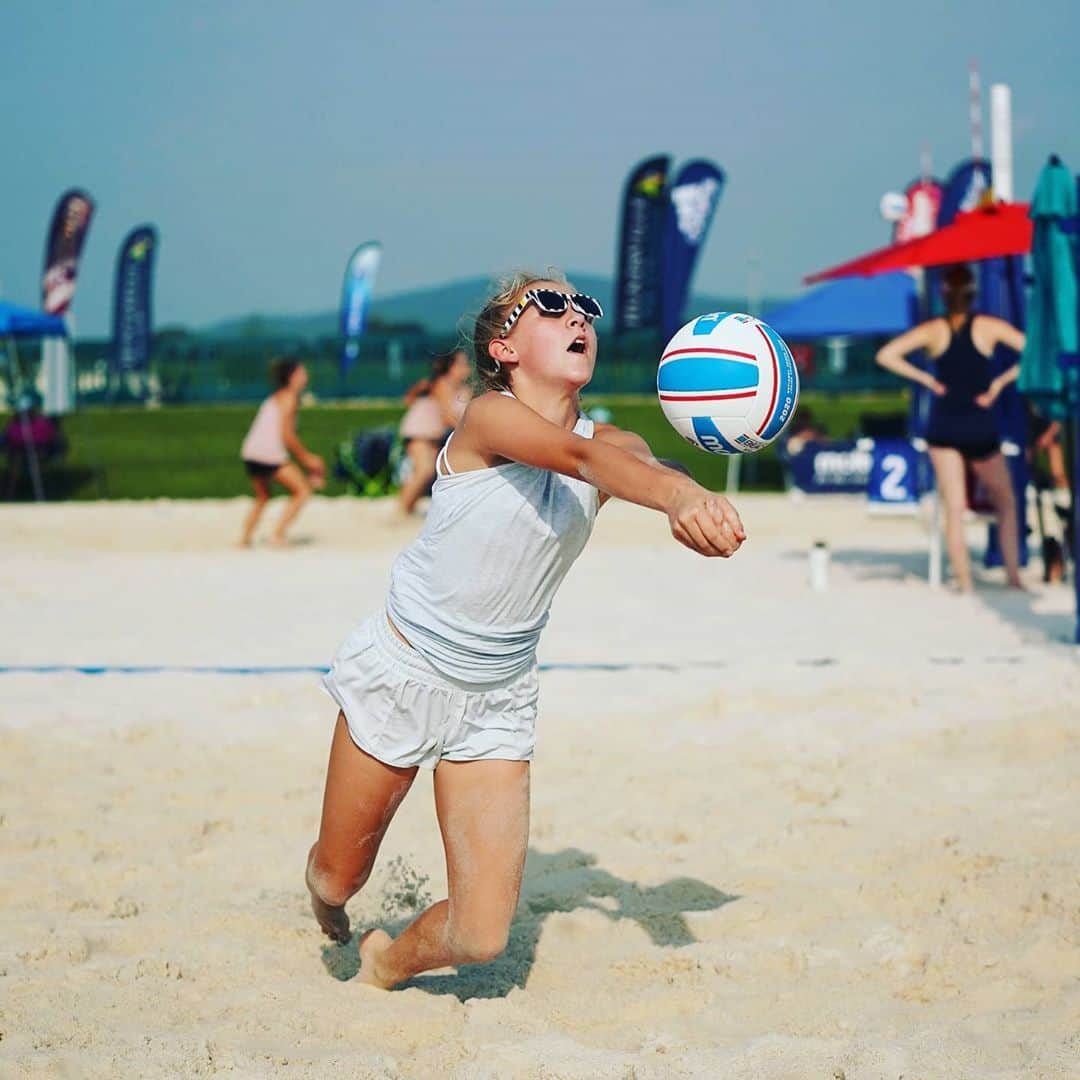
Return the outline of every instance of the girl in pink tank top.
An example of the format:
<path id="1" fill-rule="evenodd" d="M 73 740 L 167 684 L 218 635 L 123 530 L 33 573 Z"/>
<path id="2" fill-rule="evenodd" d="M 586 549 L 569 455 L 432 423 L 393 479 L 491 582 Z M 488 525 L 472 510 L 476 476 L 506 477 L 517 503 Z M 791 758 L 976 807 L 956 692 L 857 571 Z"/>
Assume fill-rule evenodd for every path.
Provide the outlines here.
<path id="1" fill-rule="evenodd" d="M 251 546 L 255 530 L 270 497 L 271 481 L 277 482 L 289 492 L 289 501 L 274 530 L 271 541 L 276 546 L 286 545 L 285 531 L 298 514 L 313 490 L 325 486 L 325 464 L 322 458 L 305 447 L 296 433 L 296 416 L 300 395 L 308 382 L 307 369 L 293 357 L 282 357 L 271 363 L 271 381 L 276 389 L 262 403 L 241 445 L 241 457 L 254 488 L 255 501 L 244 520 L 241 546 Z M 298 463 L 289 461 L 290 451 Z"/>
<path id="2" fill-rule="evenodd" d="M 399 494 L 399 507 L 403 515 L 411 514 L 419 498 L 429 490 L 434 479 L 436 457 L 449 432 L 455 428 L 463 413 L 470 395 L 466 384 L 472 368 L 464 349 L 456 349 L 433 359 L 430 377 L 415 383 L 404 396 L 408 407 L 399 425 L 399 434 L 404 442 L 410 470 Z"/>

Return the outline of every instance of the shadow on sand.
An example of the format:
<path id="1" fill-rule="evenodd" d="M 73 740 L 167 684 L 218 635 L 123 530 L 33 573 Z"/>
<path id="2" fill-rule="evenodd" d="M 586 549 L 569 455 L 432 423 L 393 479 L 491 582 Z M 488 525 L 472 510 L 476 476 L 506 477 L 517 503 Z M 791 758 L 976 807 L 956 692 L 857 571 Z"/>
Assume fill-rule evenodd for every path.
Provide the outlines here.
<path id="1" fill-rule="evenodd" d="M 643 886 L 617 877 L 596 866 L 596 856 L 572 848 L 548 854 L 529 847 L 521 896 L 505 952 L 492 963 L 465 967 L 455 974 L 419 976 L 402 985 L 439 995 L 454 995 L 460 1000 L 503 997 L 516 987 L 524 987 L 532 969 L 545 918 L 552 913 L 585 910 L 598 911 L 611 920 L 632 919 L 646 932 L 657 947 L 679 947 L 696 941 L 684 917 L 687 912 L 713 911 L 738 898 L 697 879 L 680 876 L 657 886 Z M 359 969 L 356 934 L 346 946 L 323 946 L 323 959 L 329 973 L 341 981 L 353 978 Z M 397 935 L 411 918 L 381 924 L 391 935 Z"/>
<path id="2" fill-rule="evenodd" d="M 1017 627 L 1025 640 L 1035 643 L 1046 641 L 1073 643 L 1076 621 L 1071 611 L 1040 611 L 1035 608 L 1045 603 L 1044 594 L 1013 591 L 995 580 L 978 580 L 983 554 L 977 550 L 971 553 L 976 576 L 976 599 L 1001 618 Z M 902 550 L 838 548 L 833 550 L 831 557 L 836 564 L 848 567 L 856 579 L 862 581 L 904 581 L 914 579 L 928 589 L 928 554 L 923 551 L 907 549 Z M 792 550 L 784 553 L 786 559 L 806 562 L 805 551 Z M 1064 583 L 1049 588 L 1071 590 L 1072 584 Z M 1027 576 L 1037 573 L 1029 564 Z"/>

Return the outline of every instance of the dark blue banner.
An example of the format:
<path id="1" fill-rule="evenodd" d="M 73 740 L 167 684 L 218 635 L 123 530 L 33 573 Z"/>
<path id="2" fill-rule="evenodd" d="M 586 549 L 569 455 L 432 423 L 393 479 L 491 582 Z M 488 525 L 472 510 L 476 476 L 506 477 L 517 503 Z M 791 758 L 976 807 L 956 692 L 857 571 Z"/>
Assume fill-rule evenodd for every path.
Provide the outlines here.
<path id="1" fill-rule="evenodd" d="M 667 206 L 667 176 L 670 159 L 665 155 L 658 155 L 641 162 L 630 174 L 623 192 L 616 276 L 615 333 L 659 328 L 661 320 L 660 293 L 663 231 Z"/>
<path id="2" fill-rule="evenodd" d="M 952 223 L 959 212 L 966 212 L 976 209 L 988 194 L 991 187 L 991 169 L 988 161 L 981 159 L 968 159 L 955 167 L 944 184 L 937 220 L 937 227 L 941 227 Z"/>
<path id="3" fill-rule="evenodd" d="M 665 338 L 670 337 L 682 324 L 692 276 L 698 253 L 705 240 L 725 182 L 725 175 L 719 167 L 705 160 L 696 160 L 683 165 L 670 188 L 663 242 L 661 303 L 662 327 Z"/>
<path id="4" fill-rule="evenodd" d="M 375 280 L 381 260 L 382 248 L 378 242 L 366 242 L 358 247 L 350 258 L 346 269 L 342 297 L 341 322 L 341 335 L 344 340 L 341 368 L 344 373 L 354 364 L 359 354 L 359 341 L 362 335 L 374 288 Z"/>
<path id="5" fill-rule="evenodd" d="M 142 225 L 132 230 L 123 241 L 118 256 L 115 270 L 112 343 L 112 368 L 115 373 L 123 374 L 146 371 L 149 363 L 152 334 L 152 275 L 158 239 L 156 231 L 151 225 Z"/>

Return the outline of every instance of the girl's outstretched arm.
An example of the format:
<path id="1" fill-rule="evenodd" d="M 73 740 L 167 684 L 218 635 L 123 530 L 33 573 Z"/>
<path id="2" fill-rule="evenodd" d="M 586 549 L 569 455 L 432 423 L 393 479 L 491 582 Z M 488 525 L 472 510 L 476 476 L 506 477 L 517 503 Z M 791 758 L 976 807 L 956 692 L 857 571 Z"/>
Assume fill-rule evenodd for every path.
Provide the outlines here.
<path id="1" fill-rule="evenodd" d="M 700 486 L 688 477 L 655 462 L 643 441 L 630 433 L 619 433 L 631 450 L 609 437 L 587 439 L 548 421 L 526 405 L 509 396 L 489 393 L 471 402 L 454 442 L 458 449 L 478 456 L 482 465 L 493 465 L 501 458 L 543 468 L 586 481 L 608 495 L 667 513 L 673 537 L 702 555 L 728 557 L 736 552 L 746 536 L 737 512 L 726 499 Z"/>
<path id="2" fill-rule="evenodd" d="M 690 477 L 690 472 L 678 462 L 656 458 L 645 439 L 634 432 L 622 429 L 610 424 L 595 423 L 593 438 L 608 442 L 623 449 L 649 464 L 674 471 L 685 477 Z M 600 504 L 602 505 L 612 497 L 607 492 L 600 492 Z"/>

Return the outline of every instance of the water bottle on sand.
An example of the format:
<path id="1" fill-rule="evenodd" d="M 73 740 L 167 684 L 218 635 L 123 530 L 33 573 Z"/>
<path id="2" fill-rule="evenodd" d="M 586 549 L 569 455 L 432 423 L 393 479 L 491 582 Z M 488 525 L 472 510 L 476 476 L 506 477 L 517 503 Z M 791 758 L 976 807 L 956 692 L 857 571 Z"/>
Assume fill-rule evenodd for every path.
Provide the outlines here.
<path id="1" fill-rule="evenodd" d="M 809 576 L 810 586 L 813 591 L 820 592 L 826 591 L 828 584 L 829 548 L 825 541 L 818 540 L 814 543 L 810 550 L 809 557 Z"/>

